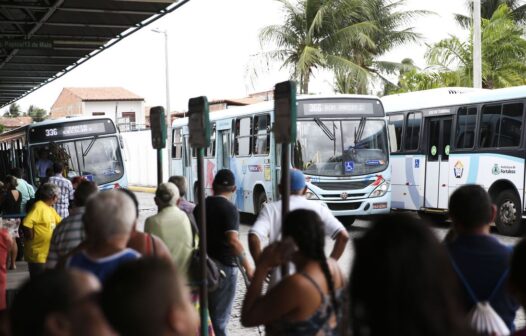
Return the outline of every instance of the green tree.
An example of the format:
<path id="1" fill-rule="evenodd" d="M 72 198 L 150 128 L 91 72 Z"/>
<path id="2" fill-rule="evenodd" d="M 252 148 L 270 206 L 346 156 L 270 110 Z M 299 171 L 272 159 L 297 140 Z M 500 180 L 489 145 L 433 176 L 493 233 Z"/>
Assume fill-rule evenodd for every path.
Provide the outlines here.
<path id="1" fill-rule="evenodd" d="M 523 37 L 525 30 L 514 21 L 512 12 L 504 3 L 494 13 L 491 18 L 482 20 L 482 76 L 484 88 L 496 88 L 521 85 L 526 84 L 526 41 Z M 457 37 L 451 36 L 450 38 L 440 41 L 429 48 L 426 54 L 426 59 L 436 72 L 440 72 L 444 78 L 453 81 L 445 85 L 472 86 L 472 66 L 473 62 L 472 51 L 472 40 L 462 41 Z"/>
<path id="2" fill-rule="evenodd" d="M 519 23 L 524 23 L 526 20 L 526 5 L 523 0 L 481 0 L 481 18 L 486 19 L 490 19 L 500 6 L 504 4 L 508 6 L 511 11 L 511 15 L 514 20 Z M 467 28 L 471 26 L 471 21 L 472 14 L 470 17 L 456 13 L 455 17 L 457 21 L 462 27 Z M 473 2 L 474 1 L 470 0 L 466 2 L 469 13 L 473 13 Z"/>
<path id="3" fill-rule="evenodd" d="M 37 107 L 33 105 L 30 105 L 28 109 L 27 114 L 30 118 L 31 117 L 34 122 L 38 122 L 42 121 L 46 118 L 47 114 L 47 112 L 45 109 Z"/>
<path id="4" fill-rule="evenodd" d="M 9 118 L 19 117 L 21 112 L 20 106 L 16 103 L 12 103 L 14 104 L 11 104 L 8 111 L 4 113 L 3 117 L 11 117 Z"/>
<path id="5" fill-rule="evenodd" d="M 355 87 L 351 90 L 345 91 L 345 93 L 367 93 L 368 85 L 363 84 L 376 80 L 380 80 L 386 86 L 392 85 L 387 76 L 411 70 L 414 65 L 410 64 L 379 60 L 383 55 L 396 47 L 409 43 L 417 42 L 420 37 L 418 33 L 414 32 L 413 28 L 408 26 L 416 16 L 427 15 L 431 12 L 415 10 L 409 11 L 400 10 L 405 4 L 405 0 L 394 1 L 378 0 L 367 0 L 361 1 L 360 12 L 361 20 L 366 20 L 372 22 L 378 28 L 371 33 L 370 37 L 374 42 L 374 46 L 362 48 L 358 46 L 354 46 L 345 52 L 351 60 L 367 70 L 367 78 L 357 78 L 355 73 L 349 72 L 346 76 L 350 80 L 356 83 Z"/>
<path id="6" fill-rule="evenodd" d="M 265 52 L 261 55 L 270 61 L 278 61 L 282 63 L 282 68 L 288 68 L 291 72 L 291 78 L 298 80 L 301 93 L 308 93 L 309 82 L 314 69 L 345 69 L 362 75 L 366 73 L 366 70 L 350 60 L 342 50 L 351 46 L 359 46 L 363 48 L 374 48 L 375 44 L 370 38 L 371 32 L 377 29 L 373 23 L 362 20 L 351 20 L 347 18 L 357 18 L 359 11 L 359 4 L 364 0 L 300 0 L 296 1 L 278 0 L 282 5 L 285 13 L 285 20 L 283 24 L 267 26 L 260 31 L 260 40 L 263 45 L 269 46 L 273 49 Z"/>

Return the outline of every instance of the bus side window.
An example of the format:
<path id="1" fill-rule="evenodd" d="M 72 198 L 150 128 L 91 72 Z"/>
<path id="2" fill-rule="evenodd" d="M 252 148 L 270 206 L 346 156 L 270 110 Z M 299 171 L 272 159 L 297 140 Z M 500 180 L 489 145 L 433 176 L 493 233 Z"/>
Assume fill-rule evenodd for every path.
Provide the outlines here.
<path id="1" fill-rule="evenodd" d="M 407 118 L 405 135 L 404 146 L 404 150 L 414 150 L 418 149 L 419 145 L 419 138 L 422 116 L 422 112 L 414 112 L 408 114 Z"/>
<path id="2" fill-rule="evenodd" d="M 521 133 L 523 114 L 523 104 L 521 103 L 505 104 L 502 113 L 501 126 L 501 130 L 499 140 L 499 147 L 517 147 L 520 143 Z"/>
<path id="3" fill-rule="evenodd" d="M 258 115 L 254 117 L 254 137 L 253 144 L 254 142 L 253 154 L 268 154 L 270 147 L 270 115 Z"/>
<path id="4" fill-rule="evenodd" d="M 235 155 L 240 156 L 247 156 L 251 154 L 252 132 L 252 117 L 245 117 L 236 120 L 235 137 L 235 143 L 234 147 L 235 151 Z"/>
<path id="5" fill-rule="evenodd" d="M 173 141 L 172 154 L 172 158 L 177 159 L 181 159 L 182 157 L 183 140 L 182 133 L 182 128 L 178 128 L 173 130 Z"/>
<path id="6" fill-rule="evenodd" d="M 502 107 L 499 103 L 499 105 L 487 105 L 482 108 L 479 136 L 479 143 L 480 147 L 485 148 L 497 147 L 500 129 L 501 113 Z"/>
<path id="7" fill-rule="evenodd" d="M 477 111 L 476 107 L 462 107 L 458 109 L 457 118 L 457 122 L 455 138 L 455 147 L 458 149 L 468 149 L 473 148 L 475 141 L 475 132 Z"/>
<path id="8" fill-rule="evenodd" d="M 389 121 L 388 125 L 389 129 L 390 149 L 392 153 L 401 151 L 402 134 L 403 126 L 404 115 L 389 115 Z"/>

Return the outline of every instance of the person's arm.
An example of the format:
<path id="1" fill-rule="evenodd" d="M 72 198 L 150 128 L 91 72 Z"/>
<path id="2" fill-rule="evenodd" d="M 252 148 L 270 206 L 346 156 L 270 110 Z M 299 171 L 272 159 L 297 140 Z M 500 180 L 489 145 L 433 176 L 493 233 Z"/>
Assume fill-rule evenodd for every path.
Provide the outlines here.
<path id="1" fill-rule="evenodd" d="M 332 252 L 331 251 L 330 257 L 336 260 L 338 260 L 341 256 L 345 250 L 347 243 L 349 239 L 349 235 L 347 231 L 343 225 L 331 212 L 326 206 L 321 206 L 319 212 L 320 217 L 324 224 L 324 228 L 325 234 L 335 240 Z"/>
<path id="2" fill-rule="evenodd" d="M 298 307 L 298 302 L 295 298 L 300 297 L 302 289 L 297 286 L 297 276 L 293 276 L 283 280 L 274 287 L 268 291 L 266 295 L 262 295 L 263 284 L 270 270 L 280 265 L 282 262 L 281 254 L 277 243 L 269 245 L 263 252 L 258 261 L 254 275 L 251 283 L 247 290 L 242 308 L 241 317 L 241 322 L 243 326 L 248 327 L 271 323 L 272 322 L 278 320 Z"/>
<path id="3" fill-rule="evenodd" d="M 34 198 L 35 196 L 35 191 L 32 185 L 31 185 L 27 182 L 24 180 L 25 185 L 29 195 L 29 198 Z"/>
<path id="4" fill-rule="evenodd" d="M 144 232 L 147 233 L 151 234 L 152 229 L 151 224 L 150 217 L 148 217 L 145 222 L 144 227 Z"/>
<path id="5" fill-rule="evenodd" d="M 261 243 L 259 238 L 257 234 L 253 233 L 249 233 L 248 237 L 249 249 L 251 255 L 256 264 L 261 254 L 262 249 L 261 248 Z"/>
<path id="6" fill-rule="evenodd" d="M 261 238 L 269 240 L 270 236 L 271 217 L 270 210 L 270 205 L 267 203 L 261 210 L 257 218 L 252 227 L 249 231 L 248 240 L 249 246 L 249 250 L 254 261 L 257 263 L 262 250 L 262 243 Z"/>
<path id="7" fill-rule="evenodd" d="M 33 210 L 25 217 L 23 223 L 22 222 L 22 227 L 24 234 L 24 239 L 29 241 L 33 239 L 34 237 L 34 232 L 33 228 L 35 223 L 35 219 L 37 215 L 36 212 L 38 211 Z"/>
<path id="8" fill-rule="evenodd" d="M 242 244 L 239 239 L 238 231 L 229 231 L 225 233 L 226 235 L 227 242 L 231 249 L 235 257 L 237 257 L 240 263 L 245 270 L 250 281 L 253 275 L 253 268 L 248 259 L 245 252 Z"/>
<path id="9" fill-rule="evenodd" d="M 335 240 L 332 252 L 331 251 L 330 257 L 336 260 L 338 260 L 342 255 L 345 250 L 346 247 L 349 240 L 349 236 L 348 232 L 344 229 L 338 232 L 335 238 Z"/>

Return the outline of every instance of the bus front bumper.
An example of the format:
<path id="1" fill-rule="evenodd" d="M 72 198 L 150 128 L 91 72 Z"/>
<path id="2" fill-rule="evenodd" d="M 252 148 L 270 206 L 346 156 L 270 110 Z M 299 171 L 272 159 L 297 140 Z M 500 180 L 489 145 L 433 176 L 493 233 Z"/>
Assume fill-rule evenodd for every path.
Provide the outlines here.
<path id="1" fill-rule="evenodd" d="M 389 191 L 384 196 L 372 198 L 366 198 L 341 201 L 323 201 L 335 216 L 365 216 L 383 214 L 389 213 L 391 206 L 391 192 Z"/>

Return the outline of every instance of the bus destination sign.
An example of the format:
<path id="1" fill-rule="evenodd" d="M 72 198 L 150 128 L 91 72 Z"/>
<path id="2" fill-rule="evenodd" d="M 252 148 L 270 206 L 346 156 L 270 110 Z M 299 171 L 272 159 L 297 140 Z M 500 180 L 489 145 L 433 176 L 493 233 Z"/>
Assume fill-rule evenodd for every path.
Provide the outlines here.
<path id="1" fill-rule="evenodd" d="M 309 99 L 298 101 L 298 115 L 307 117 L 322 116 L 383 116 L 384 114 L 381 104 L 377 100 L 367 99 L 361 99 L 344 98 L 340 99 Z"/>
<path id="2" fill-rule="evenodd" d="M 115 132 L 115 128 L 109 119 L 67 122 L 58 124 L 37 126 L 31 128 L 29 136 L 30 142 L 52 141 L 77 137 L 98 135 Z"/>

